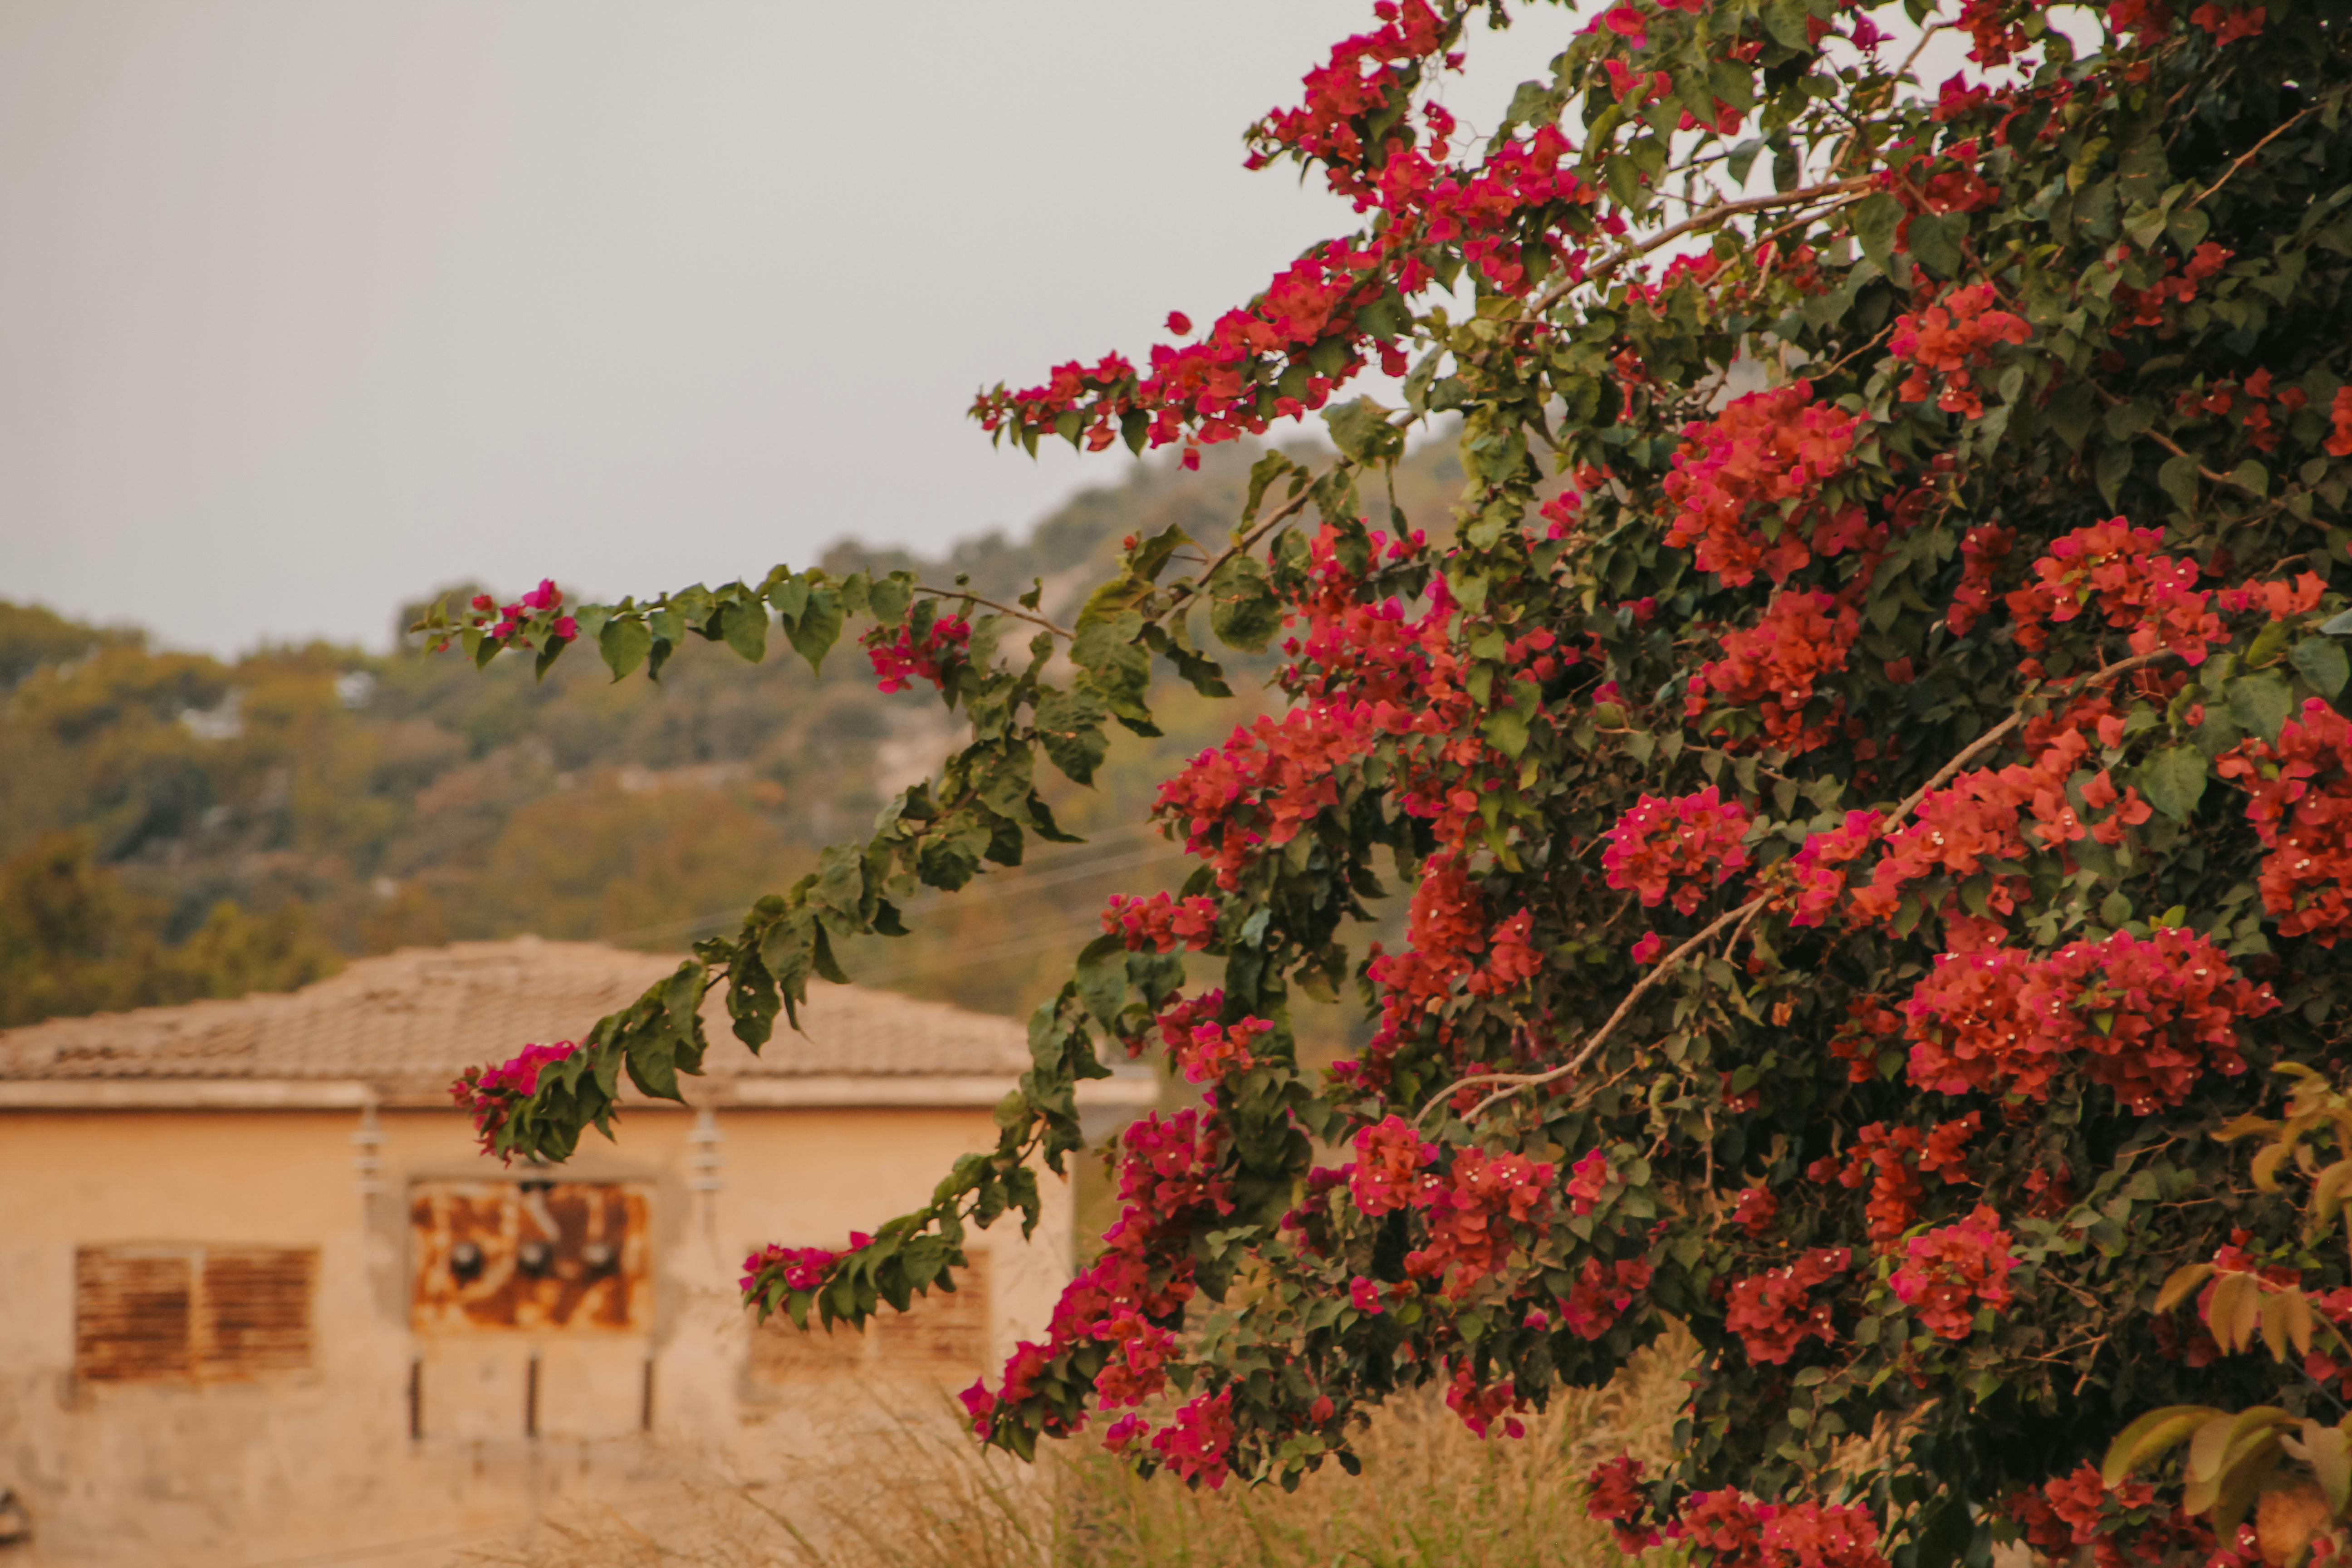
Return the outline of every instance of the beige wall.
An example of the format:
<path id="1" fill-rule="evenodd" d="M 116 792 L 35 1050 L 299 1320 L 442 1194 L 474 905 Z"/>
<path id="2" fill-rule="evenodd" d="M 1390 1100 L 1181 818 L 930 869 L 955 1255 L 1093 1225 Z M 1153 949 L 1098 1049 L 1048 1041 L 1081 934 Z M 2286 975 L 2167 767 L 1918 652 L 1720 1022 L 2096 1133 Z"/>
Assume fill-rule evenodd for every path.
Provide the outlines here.
<path id="1" fill-rule="evenodd" d="M 717 1112 L 718 1192 L 697 1192 L 693 1114 L 649 1110 L 626 1116 L 617 1147 L 591 1136 L 566 1179 L 643 1181 L 651 1192 L 657 1289 L 646 1334 L 411 1333 L 404 1187 L 412 1180 L 515 1174 L 475 1156 L 466 1122 L 446 1110 L 382 1112 L 380 1195 L 362 1195 L 356 1111 L 0 1111 L 0 1487 L 13 1487 L 35 1518 L 32 1551 L 0 1554 L 5 1568 L 92 1563 L 252 1565 L 333 1561 L 389 1564 L 440 1563 L 455 1542 L 511 1530 L 569 1495 L 646 1495 L 662 1487 L 683 1454 L 756 1470 L 815 1408 L 871 1396 L 822 1384 L 782 1403 L 743 1398 L 744 1325 L 733 1290 L 742 1252 L 759 1241 L 828 1245 L 920 1204 L 957 1154 L 994 1142 L 986 1110 L 726 1110 Z M 319 1247 L 313 1370 L 237 1385 L 91 1384 L 73 1377 L 73 1258 L 83 1245 L 141 1242 L 238 1243 Z M 992 1251 L 992 1360 L 1041 1326 L 1067 1267 L 1070 1214 L 1058 1183 L 1046 1179 L 1053 1205 L 1035 1242 L 1024 1247 L 1010 1221 L 979 1239 Z M 533 1352 L 541 1357 L 540 1439 L 522 1434 L 522 1377 Z M 422 1365 L 426 1439 L 409 1440 L 411 1363 Z M 637 1434 L 646 1361 L 653 1362 L 656 1443 Z"/>

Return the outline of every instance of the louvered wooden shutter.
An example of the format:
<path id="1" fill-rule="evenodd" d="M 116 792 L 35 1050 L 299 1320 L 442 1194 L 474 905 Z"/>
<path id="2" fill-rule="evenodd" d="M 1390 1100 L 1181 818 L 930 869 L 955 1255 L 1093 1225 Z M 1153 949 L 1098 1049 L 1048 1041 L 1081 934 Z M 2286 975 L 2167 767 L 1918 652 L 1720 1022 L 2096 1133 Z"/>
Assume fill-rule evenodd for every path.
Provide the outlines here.
<path id="1" fill-rule="evenodd" d="M 98 1382 L 184 1377 L 193 1372 L 194 1279 L 191 1255 L 184 1248 L 84 1247 L 78 1250 L 76 1264 L 76 1370 L 79 1376 Z"/>
<path id="2" fill-rule="evenodd" d="M 209 1247 L 203 1250 L 197 1352 L 200 1376 L 230 1379 L 308 1368 L 311 1362 L 310 1301 L 315 1250 L 308 1248 Z"/>
<path id="3" fill-rule="evenodd" d="M 308 1368 L 311 1363 L 311 1296 L 316 1263 L 316 1249 L 243 1247 L 126 1246 L 79 1248 L 76 1271 L 76 1366 L 79 1376 L 96 1381 L 190 1379 L 228 1381 Z"/>
<path id="4" fill-rule="evenodd" d="M 870 1342 L 865 1333 L 838 1323 L 829 1333 L 812 1318 L 813 1328 L 806 1332 L 795 1328 L 788 1315 L 779 1311 L 752 1330 L 746 1372 L 751 1382 L 762 1387 L 778 1388 L 813 1380 L 854 1374 L 864 1369 Z"/>
<path id="5" fill-rule="evenodd" d="M 990 1255 L 977 1250 L 971 1253 L 970 1267 L 957 1273 L 955 1292 L 934 1291 L 913 1301 L 906 1313 L 883 1312 L 876 1319 L 880 1369 L 888 1373 L 952 1375 L 983 1369 L 989 1355 Z"/>

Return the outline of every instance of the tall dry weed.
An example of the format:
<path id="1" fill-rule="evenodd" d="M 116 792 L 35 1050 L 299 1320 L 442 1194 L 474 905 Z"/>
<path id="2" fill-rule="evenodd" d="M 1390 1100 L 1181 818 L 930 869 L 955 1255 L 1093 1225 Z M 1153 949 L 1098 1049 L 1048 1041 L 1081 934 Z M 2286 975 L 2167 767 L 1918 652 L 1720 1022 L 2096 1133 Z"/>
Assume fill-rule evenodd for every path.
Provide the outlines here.
<path id="1" fill-rule="evenodd" d="M 1191 1492 L 1168 1478 L 1141 1482 L 1099 1449 L 1075 1449 L 1031 1468 L 977 1449 L 949 1417 L 866 1405 L 772 1478 L 747 1480 L 709 1466 L 685 1466 L 674 1496 L 543 1526 L 530 1542 L 460 1559 L 469 1568 L 1608 1568 L 1621 1562 L 1604 1529 L 1584 1516 L 1580 1478 L 1599 1460 L 1628 1450 L 1655 1465 L 1666 1458 L 1687 1349 L 1671 1342 L 1644 1354 L 1607 1389 L 1563 1394 L 1517 1439 L 1475 1439 L 1434 1395 L 1401 1402 L 1376 1421 L 1360 1444 L 1365 1473 L 1353 1479 L 1328 1465 L 1290 1494 L 1270 1487 Z"/>

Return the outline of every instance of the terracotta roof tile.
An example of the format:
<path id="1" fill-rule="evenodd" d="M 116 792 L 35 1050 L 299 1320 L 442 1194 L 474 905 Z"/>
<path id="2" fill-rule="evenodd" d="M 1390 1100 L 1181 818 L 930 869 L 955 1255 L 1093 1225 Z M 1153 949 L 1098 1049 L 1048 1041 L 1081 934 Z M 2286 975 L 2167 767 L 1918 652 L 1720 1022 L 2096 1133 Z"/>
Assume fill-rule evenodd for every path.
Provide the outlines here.
<path id="1" fill-rule="evenodd" d="M 0 1033 L 0 1079 L 355 1079 L 388 1086 L 442 1085 L 467 1066 L 505 1058 L 527 1043 L 575 1038 L 676 967 L 677 960 L 593 944 L 523 939 L 404 951 L 352 963 L 335 975 L 298 991 L 40 1023 Z M 1028 1065 L 1024 1031 L 1018 1022 L 886 993 L 818 984 L 813 989 L 801 1036 L 782 1027 L 756 1058 L 735 1043 L 716 992 L 704 1007 L 713 1077 L 1015 1075 Z"/>

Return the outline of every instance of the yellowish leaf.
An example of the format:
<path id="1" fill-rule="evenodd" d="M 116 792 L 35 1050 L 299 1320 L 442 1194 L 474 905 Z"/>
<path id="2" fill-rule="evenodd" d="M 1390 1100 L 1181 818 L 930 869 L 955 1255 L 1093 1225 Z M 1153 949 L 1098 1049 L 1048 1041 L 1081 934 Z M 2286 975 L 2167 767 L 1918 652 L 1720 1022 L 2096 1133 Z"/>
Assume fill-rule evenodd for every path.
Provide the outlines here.
<path id="1" fill-rule="evenodd" d="M 2193 1293 L 2213 1273 L 2212 1265 L 2200 1263 L 2183 1266 L 2171 1273 L 2161 1287 L 2155 1303 L 2155 1310 L 2159 1313 L 2170 1311 Z"/>
<path id="2" fill-rule="evenodd" d="M 2156 1459 L 2189 1436 L 2207 1423 L 2218 1419 L 2227 1423 L 2227 1414 L 2209 1406 L 2173 1405 L 2148 1412 L 2129 1424 L 2111 1444 L 2103 1462 L 2103 1484 L 2112 1489 L 2137 1467 Z"/>

